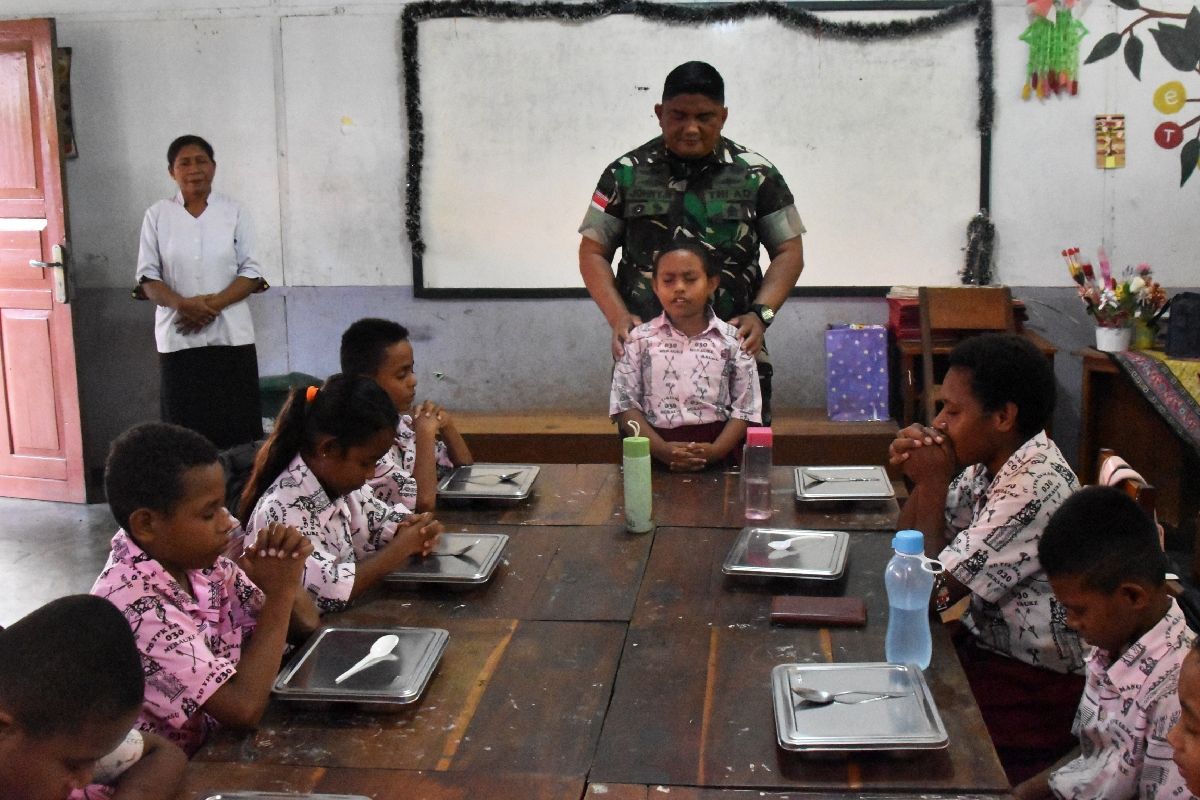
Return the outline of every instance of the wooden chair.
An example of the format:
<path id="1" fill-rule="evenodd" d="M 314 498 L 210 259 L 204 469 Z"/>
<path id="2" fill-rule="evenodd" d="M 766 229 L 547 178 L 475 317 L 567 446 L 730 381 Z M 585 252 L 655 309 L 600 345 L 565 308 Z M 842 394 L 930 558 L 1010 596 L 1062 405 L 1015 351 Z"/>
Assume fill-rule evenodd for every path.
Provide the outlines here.
<path id="1" fill-rule="evenodd" d="M 1096 474 L 1098 484 L 1117 488 L 1124 492 L 1132 499 L 1153 519 L 1155 515 L 1156 489 L 1145 480 L 1111 449 L 1102 447 L 1099 451 Z"/>
<path id="2" fill-rule="evenodd" d="M 958 339 L 963 333 L 993 331 L 1015 333 L 1016 329 L 1011 293 L 1009 287 L 987 287 L 964 286 L 960 287 L 919 287 L 919 307 L 922 350 L 922 396 L 926 424 L 931 424 L 936 415 L 942 386 L 934 380 L 935 331 Z"/>

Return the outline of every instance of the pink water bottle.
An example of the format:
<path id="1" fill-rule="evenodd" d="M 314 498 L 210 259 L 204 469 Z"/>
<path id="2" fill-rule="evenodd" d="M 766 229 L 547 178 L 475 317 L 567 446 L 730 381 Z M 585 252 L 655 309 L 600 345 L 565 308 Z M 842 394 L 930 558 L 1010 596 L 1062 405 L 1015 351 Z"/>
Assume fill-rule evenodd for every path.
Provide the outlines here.
<path id="1" fill-rule="evenodd" d="M 771 476 L 773 436 L 770 427 L 749 427 L 747 431 L 742 463 L 742 481 L 745 515 L 746 519 L 761 520 L 769 519 L 773 513 L 771 495 Z"/>

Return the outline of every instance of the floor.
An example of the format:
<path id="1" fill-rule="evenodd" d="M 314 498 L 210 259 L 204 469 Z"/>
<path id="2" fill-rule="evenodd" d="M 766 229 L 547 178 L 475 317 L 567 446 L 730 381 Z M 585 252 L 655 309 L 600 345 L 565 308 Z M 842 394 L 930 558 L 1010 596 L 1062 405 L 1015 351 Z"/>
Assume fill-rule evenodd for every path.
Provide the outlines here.
<path id="1" fill-rule="evenodd" d="M 0 625 L 8 625 L 52 599 L 69 594 L 88 592 L 107 559 L 110 539 L 118 527 L 106 504 L 85 505 L 0 498 L 0 588 Z"/>

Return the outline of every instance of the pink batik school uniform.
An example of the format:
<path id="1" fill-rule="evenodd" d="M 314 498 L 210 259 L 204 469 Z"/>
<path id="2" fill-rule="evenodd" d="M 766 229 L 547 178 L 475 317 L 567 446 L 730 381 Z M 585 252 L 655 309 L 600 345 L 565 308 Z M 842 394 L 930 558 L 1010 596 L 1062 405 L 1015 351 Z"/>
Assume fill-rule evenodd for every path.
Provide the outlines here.
<path id="1" fill-rule="evenodd" d="M 762 401 L 755 358 L 742 350 L 733 326 L 717 318 L 709 309 L 709 325 L 699 334 L 689 337 L 675 327 L 665 313 L 631 330 L 620 359 L 614 369 L 609 410 L 611 417 L 632 409 L 641 412 L 653 428 L 669 441 L 713 441 L 730 418 L 755 423 L 761 419 Z M 670 432 L 682 430 L 696 435 L 679 438 Z"/>
<path id="2" fill-rule="evenodd" d="M 356 562 L 388 544 L 393 538 L 397 528 L 410 513 L 404 505 L 390 505 L 377 499 L 366 485 L 342 497 L 331 499 L 301 456 L 297 455 L 258 501 L 247 524 L 247 532 L 252 535 L 273 521 L 295 527 L 312 542 L 314 550 L 306 562 L 303 581 L 322 613 L 348 608 L 356 572 Z"/>
<path id="3" fill-rule="evenodd" d="M 139 729 L 156 733 L 177 744 L 191 756 L 219 723 L 202 709 L 203 704 L 234 675 L 243 649 L 254 628 L 265 597 L 238 565 L 223 556 L 209 569 L 187 571 L 192 595 L 177 583 L 158 562 L 142 550 L 122 529 L 112 538 L 112 549 L 107 563 L 90 592 L 111 601 L 125 616 L 131 626 L 145 673 L 145 697 L 138 721 Z"/>
<path id="4" fill-rule="evenodd" d="M 411 510 L 416 508 L 417 482 L 412 473 L 414 468 L 416 444 L 412 416 L 405 414 L 400 417 L 393 445 L 377 463 L 375 476 L 367 483 L 376 498 L 390 505 L 400 504 Z M 442 477 L 455 466 L 449 457 L 447 445 L 439 439 L 435 444 L 435 457 L 438 478 Z"/>
<path id="5" fill-rule="evenodd" d="M 1086 659 L 1086 683 L 1073 728 L 1080 741 L 1081 755 L 1051 774 L 1050 787 L 1057 797 L 1073 800 L 1104 800 L 1193 798 L 1172 759 L 1173 750 L 1165 737 L 1181 716 L 1178 692 L 1178 676 L 1194 638 L 1176 601 L 1172 598 L 1169 610 L 1158 623 L 1115 660 L 1109 652 L 1094 647 Z"/>

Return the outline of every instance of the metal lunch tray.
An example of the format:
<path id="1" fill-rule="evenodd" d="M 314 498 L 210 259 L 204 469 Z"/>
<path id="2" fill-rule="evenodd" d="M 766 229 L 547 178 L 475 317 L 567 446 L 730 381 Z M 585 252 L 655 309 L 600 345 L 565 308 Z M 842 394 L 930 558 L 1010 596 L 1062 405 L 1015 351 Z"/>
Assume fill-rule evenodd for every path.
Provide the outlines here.
<path id="1" fill-rule="evenodd" d="M 843 575 L 848 555 L 849 533 L 842 531 L 810 530 L 746 527 L 740 533 L 725 559 L 721 570 L 727 575 L 748 577 L 795 578 L 814 580 L 837 580 Z M 795 539 L 786 551 L 778 551 L 769 547 L 768 542 Z"/>
<path id="2" fill-rule="evenodd" d="M 306 642 L 276 679 L 273 689 L 275 694 L 287 700 L 397 705 L 408 704 L 418 699 L 434 672 L 448 641 L 449 633 L 444 629 L 402 627 L 380 628 L 351 628 L 334 626 L 320 629 Z M 339 685 L 334 680 L 368 654 L 372 645 L 379 637 L 388 634 L 399 636 L 399 642 L 393 651 L 397 659 L 377 663 L 349 677 Z"/>
<path id="3" fill-rule="evenodd" d="M 795 491 L 797 500 L 805 501 L 854 500 L 874 500 L 889 499 L 895 497 L 894 488 L 883 466 L 808 466 L 795 468 Z"/>
<path id="4" fill-rule="evenodd" d="M 489 533 L 442 533 L 438 539 L 435 554 L 428 557 L 414 556 L 400 569 L 386 575 L 384 581 L 390 583 L 401 582 L 405 583 L 475 585 L 486 583 L 490 579 L 498 564 L 509 538 L 507 534 Z M 466 553 L 460 556 L 447 555 L 462 550 L 476 542 Z"/>
<path id="5" fill-rule="evenodd" d="M 458 467 L 438 482 L 437 491 L 440 498 L 463 499 L 524 500 L 531 494 L 532 486 L 541 469 L 535 465 L 483 463 Z M 509 481 L 501 481 L 499 477 L 514 472 L 521 473 Z"/>
<path id="6" fill-rule="evenodd" d="M 874 662 L 870 663 L 781 664 L 772 669 L 771 684 L 778 743 L 782 749 L 795 751 L 843 751 L 940 749 L 948 746 L 948 736 L 921 670 L 914 665 Z M 854 690 L 885 692 L 909 692 L 906 696 L 855 704 L 835 702 L 824 705 L 807 703 L 791 691 L 790 685 L 806 686 L 831 692 Z"/>

